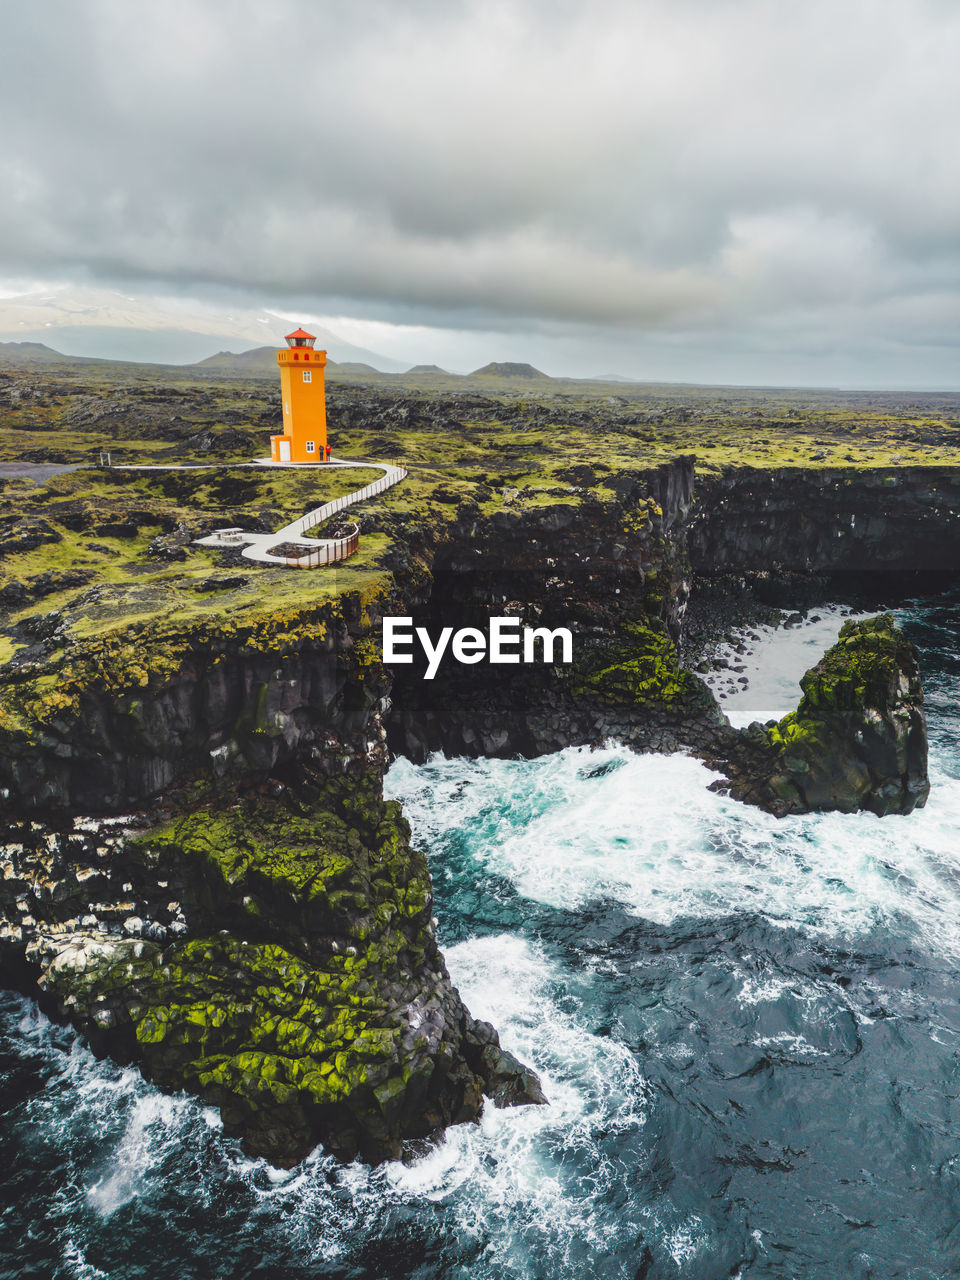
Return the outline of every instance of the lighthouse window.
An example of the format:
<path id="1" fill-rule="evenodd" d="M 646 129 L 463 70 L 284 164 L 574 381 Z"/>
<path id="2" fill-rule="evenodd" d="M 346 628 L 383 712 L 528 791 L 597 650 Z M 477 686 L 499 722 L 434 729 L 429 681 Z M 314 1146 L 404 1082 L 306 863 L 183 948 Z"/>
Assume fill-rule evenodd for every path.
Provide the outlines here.
<path id="1" fill-rule="evenodd" d="M 310 454 L 315 452 L 315 441 L 306 441 L 306 452 Z"/>
<path id="2" fill-rule="evenodd" d="M 303 372 L 303 380 L 306 384 L 312 381 L 312 370 L 305 369 Z"/>

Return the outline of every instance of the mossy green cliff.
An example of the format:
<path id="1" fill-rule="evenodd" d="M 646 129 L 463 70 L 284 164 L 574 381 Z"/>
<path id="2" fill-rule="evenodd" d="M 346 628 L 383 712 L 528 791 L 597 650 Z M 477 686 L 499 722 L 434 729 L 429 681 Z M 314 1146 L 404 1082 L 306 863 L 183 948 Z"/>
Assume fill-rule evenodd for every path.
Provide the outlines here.
<path id="1" fill-rule="evenodd" d="M 908 812 L 925 803 L 929 791 L 926 733 L 922 707 L 923 701 L 916 649 L 895 626 L 891 615 L 886 614 L 860 622 L 848 621 L 842 627 L 838 641 L 801 680 L 802 697 L 796 710 L 777 722 L 753 726 L 734 740 L 732 767 L 726 769 L 734 779 L 733 795 L 781 814 L 833 809 L 849 812 L 864 809 L 880 814 Z"/>
<path id="2" fill-rule="evenodd" d="M 691 483 L 690 463 L 622 474 L 615 489 L 486 510 L 467 496 L 406 511 L 379 503 L 363 539 L 382 549 L 357 572 L 297 575 L 225 590 L 219 608 L 150 605 L 142 617 L 123 614 L 134 588 L 124 583 L 61 607 L 55 630 L 34 630 L 0 674 L 0 780 L 9 802 L 0 961 L 7 976 L 84 1030 L 98 1051 L 136 1062 L 164 1088 L 189 1088 L 213 1102 L 249 1151 L 288 1165 L 318 1141 L 342 1155 L 378 1159 L 399 1155 L 403 1142 L 476 1117 L 485 1093 L 502 1103 L 541 1101 L 537 1079 L 500 1049 L 494 1029 L 471 1018 L 451 985 L 436 945 L 428 871 L 396 808 L 380 800 L 388 736 L 422 732 L 429 715 L 440 736 L 477 733 L 469 749 L 489 751 L 488 723 L 507 751 L 521 738 L 536 750 L 603 738 L 619 724 L 649 733 L 690 723 L 689 699 L 704 689 L 678 666 L 673 642 L 686 589 L 682 529 Z M 522 668 L 512 686 L 483 673 L 457 700 L 381 663 L 380 619 L 390 612 L 441 625 L 503 613 L 505 599 L 539 624 L 572 621 L 579 635 L 575 668 Z"/>
<path id="3" fill-rule="evenodd" d="M 612 397 L 606 409 L 557 394 L 548 404 L 483 396 L 389 398 L 332 396 L 339 453 L 404 459 L 411 473 L 403 485 L 360 507 L 361 553 L 333 570 L 308 574 L 252 565 L 191 540 L 219 524 L 271 530 L 317 501 L 303 475 L 264 475 L 236 468 L 182 473 L 70 471 L 0 483 L 0 768 L 4 837 L 0 891 L 0 970 L 85 1031 L 97 1049 L 140 1064 L 163 1088 L 189 1088 L 215 1103 L 248 1150 L 287 1165 L 319 1141 L 345 1156 L 395 1157 L 405 1141 L 475 1117 L 484 1093 L 503 1102 L 539 1101 L 538 1084 L 463 1007 L 436 948 L 428 871 L 396 809 L 380 799 L 388 748 L 419 758 L 435 748 L 471 754 L 532 754 L 613 736 L 645 750 L 690 750 L 726 764 L 736 792 L 777 812 L 851 801 L 817 780 L 818 752 L 838 761 L 874 711 L 882 718 L 875 760 L 892 732 L 907 752 L 898 793 L 891 772 L 843 766 L 857 803 L 875 798 L 880 812 L 923 799 L 910 652 L 893 642 L 908 686 L 898 703 L 890 667 L 867 679 L 867 650 L 880 662 L 887 641 L 880 629 L 861 651 L 846 639 L 842 669 L 827 668 L 789 725 L 734 735 L 708 690 L 676 657 L 691 588 L 690 523 L 698 567 L 769 568 L 761 511 L 749 539 L 738 532 L 758 504 L 756 475 L 726 477 L 739 449 L 777 473 L 772 488 L 783 502 L 800 471 L 815 489 L 814 434 L 852 459 L 843 484 L 845 525 L 867 549 L 883 538 L 900 493 L 860 471 L 887 465 L 887 417 L 798 422 L 791 408 L 745 394 L 721 413 Z M 128 420 L 104 422 L 95 395 L 77 405 L 69 388 L 16 409 L 0 444 L 43 463 L 81 463 L 110 439 L 127 462 L 251 456 L 280 413 L 272 385 L 249 437 L 237 438 L 230 417 L 199 427 L 168 416 L 173 394 L 136 394 Z M 430 683 L 416 667 L 385 669 L 380 656 L 380 620 L 391 613 L 428 627 L 484 625 L 492 614 L 575 632 L 575 661 L 568 667 L 447 667 Z M 900 529 L 932 537 L 928 495 L 950 494 L 950 483 L 917 475 Z M 838 544 L 825 517 L 802 524 L 804 568 Z M 691 446 L 716 482 L 715 501 L 696 503 Z M 938 449 L 952 449 L 954 426 L 937 420 Z M 220 413 L 246 414 L 247 392 Z M 786 509 L 783 539 L 800 526 Z"/>
<path id="4" fill-rule="evenodd" d="M 500 1048 L 493 1029 L 470 1018 L 449 980 L 436 944 L 429 873 L 396 804 L 380 801 L 373 779 L 309 785 L 300 777 L 296 786 L 210 803 L 145 832 L 126 828 L 111 863 L 133 877 L 123 932 L 68 919 L 35 932 L 24 952 L 45 997 L 86 1032 L 100 1051 L 135 1060 L 162 1087 L 193 1090 L 220 1108 L 225 1125 L 251 1151 L 284 1166 L 296 1162 L 320 1141 L 347 1160 L 357 1154 L 374 1161 L 400 1156 L 403 1141 L 437 1132 L 449 1124 L 476 1119 L 485 1093 L 504 1103 L 542 1101 L 536 1078 Z M 69 884 L 78 861 L 75 855 L 56 869 L 64 877 L 58 900 L 71 910 Z M 13 880 L 28 870 L 23 851 L 12 859 Z M 179 919 L 191 920 L 190 937 L 179 937 Z"/>

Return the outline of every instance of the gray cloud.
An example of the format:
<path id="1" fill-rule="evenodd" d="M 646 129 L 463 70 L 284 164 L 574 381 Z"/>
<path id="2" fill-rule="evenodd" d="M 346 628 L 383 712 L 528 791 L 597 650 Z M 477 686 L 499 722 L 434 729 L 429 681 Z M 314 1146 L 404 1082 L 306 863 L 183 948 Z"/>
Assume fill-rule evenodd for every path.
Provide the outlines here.
<path id="1" fill-rule="evenodd" d="M 777 353 L 808 352 L 810 334 L 847 343 L 856 369 L 882 368 L 888 344 L 930 347 L 922 368 L 944 368 L 960 334 L 960 164 L 952 135 L 960 110 L 960 11 L 938 0 L 813 0 L 800 7 L 750 0 L 606 0 L 591 5 L 530 3 L 293 4 L 291 0 L 172 0 L 152 8 L 102 0 L 49 0 L 41 6 L 3 5 L 8 55 L 0 92 L 0 273 L 195 291 L 214 287 L 252 300 L 302 299 L 371 316 L 458 327 L 544 332 L 556 324 L 620 351 L 625 333 L 687 344 L 692 353 L 766 350 L 773 381 Z"/>

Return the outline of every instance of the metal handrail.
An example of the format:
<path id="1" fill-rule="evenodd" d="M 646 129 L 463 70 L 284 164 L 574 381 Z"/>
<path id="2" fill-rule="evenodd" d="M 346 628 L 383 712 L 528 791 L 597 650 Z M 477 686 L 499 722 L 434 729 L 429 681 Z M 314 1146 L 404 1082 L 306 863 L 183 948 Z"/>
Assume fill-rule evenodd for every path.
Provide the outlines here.
<path id="1" fill-rule="evenodd" d="M 302 568 L 312 568 L 340 561 L 347 558 L 359 549 L 359 528 L 354 524 L 353 533 L 320 545 L 314 550 L 307 551 L 305 555 L 297 557 L 287 556 L 283 558 L 288 566 Z"/>
<path id="2" fill-rule="evenodd" d="M 350 506 L 379 494 L 403 480 L 408 474 L 407 470 L 401 466 L 390 466 L 380 479 L 352 493 L 330 501 L 307 513 L 298 520 L 280 531 L 280 535 L 291 536 L 299 536 L 334 515 Z"/>
<path id="3" fill-rule="evenodd" d="M 359 490 L 330 501 L 307 513 L 298 520 L 275 533 L 276 545 L 301 537 L 310 529 L 350 506 L 381 493 L 406 478 L 408 471 L 401 464 L 389 465 L 375 463 L 371 465 L 384 467 L 384 476 Z M 299 556 L 273 556 L 268 552 L 264 553 L 267 559 L 298 568 L 312 568 L 344 560 L 359 550 L 359 526 L 354 522 L 352 532 L 339 538 L 325 540 Z"/>

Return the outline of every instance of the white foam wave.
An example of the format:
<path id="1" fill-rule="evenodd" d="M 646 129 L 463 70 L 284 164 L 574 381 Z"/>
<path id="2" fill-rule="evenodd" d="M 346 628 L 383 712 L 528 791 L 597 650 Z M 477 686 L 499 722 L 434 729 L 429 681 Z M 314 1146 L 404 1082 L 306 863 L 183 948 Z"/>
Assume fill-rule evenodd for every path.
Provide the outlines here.
<path id="1" fill-rule="evenodd" d="M 634 1056 L 623 1046 L 605 1036 L 591 1034 L 571 999 L 562 968 L 530 942 L 510 934 L 473 939 L 445 951 L 450 973 L 475 1016 L 490 1018 L 498 1027 L 503 1044 L 540 1073 L 550 1106 L 501 1109 L 487 1102 L 479 1123 L 456 1126 L 411 1163 L 393 1162 L 375 1169 L 356 1163 L 342 1167 L 318 1151 L 290 1174 L 278 1174 L 263 1163 L 233 1153 L 229 1170 L 250 1192 L 255 1217 L 271 1232 L 281 1231 L 305 1256 L 330 1262 L 349 1255 L 359 1238 L 376 1238 L 393 1216 L 430 1201 L 444 1214 L 445 1228 L 477 1250 L 470 1275 L 519 1277 L 575 1273 L 579 1254 L 614 1249 L 610 1224 L 595 1213 L 595 1198 L 622 1194 L 623 1169 L 597 1145 L 596 1134 L 625 1134 L 644 1125 L 649 1095 Z"/>
<path id="2" fill-rule="evenodd" d="M 74 1280 L 109 1280 L 108 1273 L 87 1262 L 82 1248 L 74 1241 L 68 1240 L 64 1247 L 63 1254 L 63 1262 L 69 1276 Z"/>
<path id="3" fill-rule="evenodd" d="M 455 841 L 471 875 L 492 892 L 505 880 L 522 898 L 556 909 L 582 911 L 591 903 L 611 899 L 643 919 L 665 925 L 683 917 L 705 918 L 757 912 L 776 922 L 854 938 L 881 927 L 960 952 L 960 867 L 955 836 L 960 826 L 960 785 L 933 756 L 931 763 L 932 793 L 926 808 L 905 816 L 827 813 L 779 819 L 707 790 L 715 774 L 685 755 L 638 756 L 620 747 L 601 750 L 571 749 L 532 761 L 461 761 L 436 756 L 419 769 L 398 761 L 387 776 L 391 794 L 402 801 L 416 835 L 434 850 L 433 864 L 442 876 L 446 852 Z"/>
<path id="4" fill-rule="evenodd" d="M 103 1219 L 141 1194 L 154 1194 L 168 1173 L 175 1146 L 182 1144 L 177 1158 L 180 1168 L 198 1167 L 201 1131 L 220 1135 L 219 1113 L 184 1095 L 165 1095 L 147 1082 L 135 1068 L 123 1068 L 108 1060 L 98 1060 L 78 1035 L 49 1021 L 32 1003 L 24 1000 L 15 1021 L 23 1049 L 43 1061 L 47 1085 L 30 1099 L 25 1114 L 31 1140 L 66 1150 L 88 1150 L 91 1135 L 95 1135 L 95 1155 L 84 1155 L 82 1180 L 65 1195 L 68 1201 L 80 1203 Z"/>
<path id="5" fill-rule="evenodd" d="M 108 1216 L 137 1196 L 151 1181 L 165 1155 L 164 1150 L 182 1118 L 183 1101 L 149 1089 L 135 1090 L 122 1132 L 101 1165 L 101 1171 L 87 1185 L 87 1201 L 103 1216 Z M 130 1088 L 132 1081 L 121 1081 L 117 1084 Z"/>
<path id="6" fill-rule="evenodd" d="M 446 957 L 453 978 L 474 1014 L 495 1021 L 503 1044 L 540 1073 L 550 1106 L 501 1109 L 487 1103 L 479 1124 L 456 1126 L 417 1160 L 371 1169 L 357 1163 L 344 1167 L 319 1152 L 287 1174 L 245 1157 L 210 1128 L 210 1111 L 187 1099 L 162 1095 L 135 1072 L 97 1061 L 76 1038 L 32 1011 L 23 1015 L 33 1047 L 46 1058 L 48 1084 L 34 1102 L 34 1122 L 67 1152 L 96 1148 L 95 1163 L 59 1211 L 71 1229 L 80 1230 L 91 1218 L 105 1221 L 136 1197 L 167 1196 L 172 1178 L 183 1186 L 192 1204 L 203 1203 L 222 1179 L 245 1188 L 252 1222 L 285 1237 L 303 1257 L 330 1262 L 350 1255 L 358 1239 L 377 1238 L 394 1216 L 431 1201 L 443 1215 L 446 1229 L 476 1249 L 474 1274 L 518 1277 L 576 1272 L 582 1256 L 616 1248 L 609 1221 L 595 1213 L 595 1200 L 622 1196 L 624 1171 L 596 1137 L 630 1133 L 644 1126 L 649 1099 L 636 1059 L 621 1043 L 590 1031 L 590 1011 L 580 1008 L 559 962 L 522 937 L 503 935 L 473 939 L 448 949 Z M 78 1245 L 73 1255 L 73 1274 L 96 1280 Z M 625 1241 L 637 1225 L 624 1221 Z"/>
<path id="7" fill-rule="evenodd" d="M 607 1135 L 644 1125 L 648 1093 L 635 1059 L 623 1045 L 588 1031 L 564 995 L 563 973 L 527 940 L 509 934 L 469 940 L 446 950 L 449 972 L 474 1015 L 495 1020 L 503 1045 L 539 1072 L 550 1106 L 500 1109 L 487 1103 L 479 1126 L 459 1126 L 449 1131 L 436 1150 L 411 1165 L 392 1164 L 386 1176 L 398 1194 L 451 1202 L 459 1230 L 485 1242 L 485 1263 L 516 1268 L 518 1258 L 528 1254 L 532 1273 L 548 1254 L 557 1266 L 573 1235 L 579 1247 L 608 1248 L 609 1223 L 602 1229 L 592 1208 L 592 1196 L 610 1193 L 621 1175 L 612 1161 L 599 1159 L 593 1131 L 599 1124 Z"/>

